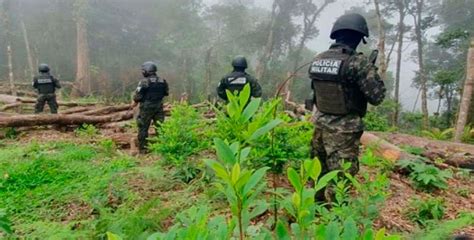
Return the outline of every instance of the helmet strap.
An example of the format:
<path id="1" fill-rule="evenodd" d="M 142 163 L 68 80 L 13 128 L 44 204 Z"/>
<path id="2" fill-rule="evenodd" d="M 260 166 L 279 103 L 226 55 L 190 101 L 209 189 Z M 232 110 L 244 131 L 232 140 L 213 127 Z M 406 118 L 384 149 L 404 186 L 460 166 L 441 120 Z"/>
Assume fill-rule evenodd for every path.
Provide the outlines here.
<path id="1" fill-rule="evenodd" d="M 363 37 L 362 40 L 363 43 L 366 44 L 367 44 L 367 41 L 365 37 Z"/>

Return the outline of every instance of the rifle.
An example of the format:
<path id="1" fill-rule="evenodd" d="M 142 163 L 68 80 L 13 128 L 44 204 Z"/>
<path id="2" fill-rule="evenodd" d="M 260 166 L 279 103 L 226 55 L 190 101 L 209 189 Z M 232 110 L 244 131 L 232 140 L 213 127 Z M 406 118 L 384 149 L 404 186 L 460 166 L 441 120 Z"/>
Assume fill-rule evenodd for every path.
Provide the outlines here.
<path id="1" fill-rule="evenodd" d="M 374 65 L 375 65 L 378 57 L 379 51 L 380 50 L 373 50 L 370 55 L 369 58 L 369 62 L 373 64 Z"/>

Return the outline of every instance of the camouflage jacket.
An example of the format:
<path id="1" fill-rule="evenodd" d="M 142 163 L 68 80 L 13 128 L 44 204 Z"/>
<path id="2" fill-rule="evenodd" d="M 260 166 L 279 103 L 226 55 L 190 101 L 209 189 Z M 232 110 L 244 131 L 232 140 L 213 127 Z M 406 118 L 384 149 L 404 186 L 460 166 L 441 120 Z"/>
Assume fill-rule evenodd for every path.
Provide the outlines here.
<path id="1" fill-rule="evenodd" d="M 349 68 L 349 73 L 355 80 L 359 89 L 363 94 L 367 102 L 373 105 L 378 105 L 384 101 L 386 89 L 378 73 L 378 68 L 372 64 L 366 56 L 361 53 L 355 53 L 354 51 L 355 56 L 350 63 Z M 320 126 L 330 130 L 330 131 L 347 132 L 358 132 L 363 131 L 364 127 L 362 117 L 358 114 L 338 115 L 334 115 L 317 112 L 315 118 L 315 123 Z M 330 49 L 337 48 L 348 47 L 340 44 L 333 44 Z"/>

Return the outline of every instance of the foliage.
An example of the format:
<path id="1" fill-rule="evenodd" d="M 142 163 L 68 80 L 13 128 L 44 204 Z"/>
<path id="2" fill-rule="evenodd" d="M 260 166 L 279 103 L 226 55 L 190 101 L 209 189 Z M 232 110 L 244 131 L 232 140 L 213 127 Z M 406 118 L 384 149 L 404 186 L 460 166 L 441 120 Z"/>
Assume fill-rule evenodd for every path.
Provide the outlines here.
<path id="1" fill-rule="evenodd" d="M 409 171 L 410 173 L 409 177 L 415 185 L 416 187 L 427 191 L 431 191 L 437 189 L 446 189 L 448 186 L 447 180 L 452 178 L 452 172 L 445 170 L 441 170 L 433 165 L 429 165 L 420 160 L 401 160 L 396 164 L 400 167 Z"/>
<path id="2" fill-rule="evenodd" d="M 338 171 L 333 171 L 319 178 L 322 170 L 319 160 L 316 159 L 312 160 L 307 160 L 302 163 L 301 164 L 299 173 L 291 167 L 287 169 L 287 177 L 294 190 L 293 194 L 283 201 L 282 204 L 285 210 L 296 220 L 295 223 L 291 224 L 291 228 L 294 236 L 300 239 L 307 239 L 314 231 L 314 225 L 311 224 L 315 221 L 316 204 L 314 196 L 317 192 L 323 190 L 328 185 L 330 181 L 336 178 Z M 310 188 L 305 187 L 310 179 L 314 183 L 314 187 Z"/>
<path id="3" fill-rule="evenodd" d="M 310 148 L 310 143 L 313 133 L 313 125 L 308 121 L 295 121 L 282 114 L 277 117 L 283 120 L 283 123 L 278 127 L 273 130 L 273 134 L 267 135 L 257 142 L 252 144 L 253 148 L 249 157 L 253 167 L 260 167 L 264 166 L 271 167 L 271 171 L 277 173 L 282 173 L 286 163 L 297 163 L 303 159 L 309 158 Z"/>
<path id="4" fill-rule="evenodd" d="M 370 147 L 368 147 L 364 152 L 364 153 L 360 158 L 360 163 L 369 167 L 374 168 L 381 168 L 384 172 L 389 171 L 394 168 L 394 164 L 390 161 L 386 159 L 379 157 L 375 154 L 374 155 L 374 150 Z"/>
<path id="5" fill-rule="evenodd" d="M 454 129 L 451 128 L 444 130 L 443 131 L 437 128 L 432 128 L 430 131 L 426 130 L 424 130 L 421 132 L 424 137 L 430 138 L 436 140 L 447 140 L 451 139 L 453 135 Z"/>
<path id="6" fill-rule="evenodd" d="M 442 219 L 444 215 L 445 207 L 444 200 L 440 198 L 431 198 L 423 199 L 416 198 L 411 200 L 409 204 L 409 207 L 406 212 L 407 217 L 412 221 L 423 226 L 427 225 L 429 221 L 434 220 L 438 220 Z"/>
<path id="7" fill-rule="evenodd" d="M 204 239 L 202 240 L 210 239 L 228 239 L 231 233 L 226 223 L 226 219 L 222 216 L 215 216 L 211 218 L 209 209 L 206 205 L 202 207 L 192 207 L 189 209 L 179 213 L 176 217 L 177 223 L 173 226 L 165 233 L 158 232 L 153 234 L 147 238 L 148 240 L 183 239 Z"/>
<path id="8" fill-rule="evenodd" d="M 99 131 L 94 125 L 90 124 L 83 124 L 74 131 L 76 135 L 76 136 L 80 137 L 85 138 L 93 137 L 99 134 Z"/>
<path id="9" fill-rule="evenodd" d="M 468 126 L 464 128 L 463 134 L 461 140 L 462 138 L 462 142 L 470 144 L 474 144 L 474 128 L 472 126 Z"/>
<path id="10" fill-rule="evenodd" d="M 244 238 L 246 234 L 245 232 L 251 220 L 260 214 L 267 210 L 266 202 L 257 201 L 256 198 L 266 185 L 262 180 L 264 177 L 268 168 L 261 168 L 255 171 L 246 169 L 241 167 L 241 163 L 244 163 L 250 151 L 250 148 L 240 149 L 238 141 L 231 145 L 226 144 L 220 139 L 215 139 L 215 145 L 218 157 L 221 163 L 211 160 L 206 161 L 207 165 L 211 167 L 216 175 L 220 179 L 220 183 L 216 183 L 217 188 L 226 196 L 232 213 L 234 222 L 237 226 L 239 231 L 240 239 Z"/>
<path id="11" fill-rule="evenodd" d="M 11 234 L 13 232 L 11 226 L 11 222 L 7 217 L 7 215 L 4 209 L 0 209 L 0 231 L 2 231 L 8 234 Z"/>
<path id="12" fill-rule="evenodd" d="M 389 123 L 389 122 L 386 116 L 381 115 L 378 113 L 373 111 L 369 111 L 366 115 L 363 120 L 364 121 L 365 129 L 368 131 L 386 131 L 390 128 Z"/>
<path id="13" fill-rule="evenodd" d="M 243 143 L 250 144 L 256 142 L 267 133 L 281 123 L 282 121 L 278 119 L 272 119 L 272 115 L 279 101 L 275 101 L 271 102 L 269 107 L 262 112 L 258 112 L 260 108 L 261 98 L 251 98 L 250 94 L 251 92 L 249 83 L 247 84 L 240 93 L 234 93 L 227 91 L 228 102 L 225 106 L 225 111 L 219 111 L 216 126 L 217 135 L 219 138 L 226 139 L 230 141 L 237 141 L 243 144 Z"/>
<path id="14" fill-rule="evenodd" d="M 461 213 L 456 219 L 445 221 L 447 222 L 436 222 L 435 224 L 429 225 L 422 231 L 416 233 L 407 238 L 411 239 L 430 240 L 447 239 L 451 238 L 453 234 L 458 230 L 465 228 L 465 227 L 474 225 L 474 213 Z"/>
<path id="15" fill-rule="evenodd" d="M 177 176 L 179 178 L 185 182 L 188 182 L 193 179 L 200 171 L 195 164 L 190 161 L 188 161 L 190 156 L 195 155 L 209 146 L 208 134 L 203 130 L 207 127 L 200 114 L 191 106 L 184 104 L 175 104 L 171 112 L 171 116 L 157 128 L 158 133 L 157 136 L 150 139 L 149 149 L 153 152 L 162 155 L 166 164 L 173 166 L 179 169 Z"/>

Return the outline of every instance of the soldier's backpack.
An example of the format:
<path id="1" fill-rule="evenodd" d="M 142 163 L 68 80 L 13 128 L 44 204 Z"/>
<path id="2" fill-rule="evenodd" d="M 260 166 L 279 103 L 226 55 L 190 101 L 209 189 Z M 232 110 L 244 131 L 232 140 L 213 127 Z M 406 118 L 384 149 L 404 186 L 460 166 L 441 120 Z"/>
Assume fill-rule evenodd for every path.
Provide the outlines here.
<path id="1" fill-rule="evenodd" d="M 166 84 L 165 80 L 159 77 L 155 76 L 148 78 L 148 87 L 146 91 L 144 99 L 148 101 L 151 101 L 156 102 L 160 101 L 165 97 L 166 93 Z"/>

